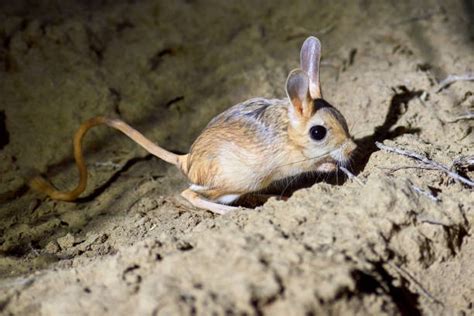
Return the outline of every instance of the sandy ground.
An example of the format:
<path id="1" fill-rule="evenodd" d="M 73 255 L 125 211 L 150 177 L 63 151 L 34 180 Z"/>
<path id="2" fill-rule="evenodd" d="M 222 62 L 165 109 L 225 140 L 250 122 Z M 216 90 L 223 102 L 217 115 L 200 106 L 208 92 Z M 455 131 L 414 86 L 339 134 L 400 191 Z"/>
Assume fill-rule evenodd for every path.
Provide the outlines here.
<path id="1" fill-rule="evenodd" d="M 474 9 L 470 1 L 426 1 L 422 4 L 406 4 L 402 1 L 356 1 L 328 4 L 322 1 L 223 2 L 210 0 L 194 1 L 48 1 L 27 7 L 7 2 L 0 3 L 0 315 L 170 315 L 177 314 L 318 315 L 322 314 L 393 315 L 474 315 L 474 202 L 474 191 L 438 171 L 407 167 L 420 165 L 408 158 L 380 151 L 374 145 L 375 141 L 415 151 L 449 166 L 458 156 L 473 155 L 473 121 L 452 119 L 474 109 L 474 82 L 457 82 L 437 92 L 438 82 L 450 74 L 464 74 L 474 71 Z M 286 202 L 272 199 L 262 206 L 219 216 L 192 207 L 178 196 L 186 186 L 186 179 L 173 167 L 150 156 L 122 135 L 103 127 L 91 131 L 85 145 L 91 179 L 87 190 L 77 203 L 56 202 L 27 189 L 24 178 L 34 169 L 44 172 L 59 188 L 72 188 L 78 179 L 71 152 L 71 136 L 82 121 L 99 114 L 116 114 L 165 147 L 176 152 L 184 152 L 211 118 L 233 104 L 255 96 L 283 98 L 285 77 L 298 63 L 299 46 L 307 35 L 317 35 L 323 43 L 322 81 L 325 98 L 343 112 L 359 145 L 352 168 L 364 185 L 346 179 L 341 175 L 311 179 Z M 416 191 L 415 186 L 436 196 L 436 201 Z M 474 171 L 465 168 L 461 172 L 473 179 Z"/>

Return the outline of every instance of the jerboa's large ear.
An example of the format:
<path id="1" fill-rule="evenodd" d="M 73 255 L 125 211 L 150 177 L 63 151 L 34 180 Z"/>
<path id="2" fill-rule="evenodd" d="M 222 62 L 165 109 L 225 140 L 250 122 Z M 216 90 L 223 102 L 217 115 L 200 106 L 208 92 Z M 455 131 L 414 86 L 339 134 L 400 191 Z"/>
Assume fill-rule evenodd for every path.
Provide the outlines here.
<path id="1" fill-rule="evenodd" d="M 304 72 L 306 72 L 309 78 L 309 88 L 310 94 L 312 99 L 322 98 L 322 95 L 319 76 L 320 70 L 321 48 L 321 44 L 319 40 L 315 37 L 311 36 L 306 39 L 302 46 L 300 54 L 300 65 Z"/>
<path id="2" fill-rule="evenodd" d="M 300 69 L 296 69 L 291 71 L 288 77 L 286 84 L 286 89 L 288 97 L 291 103 L 290 111 L 291 119 L 294 120 L 299 120 L 302 118 L 310 118 L 313 114 L 313 103 L 309 94 L 309 80 L 308 76 L 305 72 Z"/>

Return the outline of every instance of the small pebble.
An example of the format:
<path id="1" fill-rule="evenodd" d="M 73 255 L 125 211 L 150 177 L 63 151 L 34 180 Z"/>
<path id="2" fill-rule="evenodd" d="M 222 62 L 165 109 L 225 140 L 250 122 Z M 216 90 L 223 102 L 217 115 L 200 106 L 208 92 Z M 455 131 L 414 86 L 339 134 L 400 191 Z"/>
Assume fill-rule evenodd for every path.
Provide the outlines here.
<path id="1" fill-rule="evenodd" d="M 74 236 L 70 233 L 68 233 L 68 234 L 64 236 L 57 239 L 57 243 L 59 244 L 60 248 L 64 250 L 64 249 L 71 248 L 73 245 L 75 241 L 75 240 Z"/>

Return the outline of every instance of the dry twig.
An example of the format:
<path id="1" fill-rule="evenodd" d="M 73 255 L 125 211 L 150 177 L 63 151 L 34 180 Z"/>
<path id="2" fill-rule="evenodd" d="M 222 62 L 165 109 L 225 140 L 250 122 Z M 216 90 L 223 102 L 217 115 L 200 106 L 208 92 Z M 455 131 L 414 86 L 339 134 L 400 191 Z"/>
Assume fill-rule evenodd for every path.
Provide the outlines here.
<path id="1" fill-rule="evenodd" d="M 462 176 L 455 172 L 451 171 L 451 169 L 444 165 L 435 161 L 433 161 L 422 155 L 414 152 L 398 148 L 385 145 L 379 142 L 375 142 L 376 146 L 380 149 L 385 151 L 394 153 L 408 157 L 418 161 L 426 165 L 434 168 L 445 173 L 454 179 L 472 187 L 474 187 L 474 182 Z"/>
<path id="2" fill-rule="evenodd" d="M 422 189 L 420 187 L 413 185 L 411 185 L 412 189 L 416 192 L 427 197 L 431 200 L 435 202 L 439 202 L 440 200 L 440 199 L 432 194 L 432 193 Z"/>
<path id="3" fill-rule="evenodd" d="M 423 214 L 421 214 L 416 217 L 416 218 L 419 222 L 423 223 L 427 223 L 433 225 L 437 225 L 445 227 L 450 227 L 450 225 L 446 223 L 444 223 L 438 220 L 434 219 L 431 218 Z"/>
<path id="4" fill-rule="evenodd" d="M 384 167 L 377 167 L 380 169 L 387 170 L 387 172 L 392 173 L 393 173 L 400 170 L 408 169 L 412 169 L 429 170 L 438 170 L 437 168 L 426 166 L 418 166 L 415 165 L 411 166 L 400 166 L 392 168 Z"/>
<path id="5" fill-rule="evenodd" d="M 460 81 L 474 81 L 474 74 L 472 73 L 468 74 L 460 75 L 448 75 L 445 79 L 440 82 L 436 91 L 436 92 L 440 92 L 442 90 L 446 87 L 455 82 Z"/>
<path id="6" fill-rule="evenodd" d="M 463 115 L 458 116 L 450 120 L 446 121 L 448 123 L 454 123 L 463 120 L 469 120 L 474 119 L 474 112 L 469 112 Z"/>
<path id="7" fill-rule="evenodd" d="M 429 291 L 425 289 L 419 281 L 407 271 L 401 267 L 397 265 L 390 262 L 387 263 L 398 272 L 402 278 L 408 280 L 420 290 L 422 294 L 423 294 L 432 301 L 443 306 L 444 306 L 444 304 L 433 296 Z"/>

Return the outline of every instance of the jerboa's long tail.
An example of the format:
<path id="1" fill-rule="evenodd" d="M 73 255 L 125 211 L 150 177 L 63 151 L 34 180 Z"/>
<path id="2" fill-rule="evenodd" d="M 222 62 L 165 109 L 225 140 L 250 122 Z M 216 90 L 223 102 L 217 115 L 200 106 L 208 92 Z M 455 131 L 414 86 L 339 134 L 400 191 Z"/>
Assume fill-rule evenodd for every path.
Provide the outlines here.
<path id="1" fill-rule="evenodd" d="M 104 124 L 122 132 L 150 153 L 162 159 L 167 162 L 181 167 L 182 160 L 185 156 L 177 155 L 166 150 L 151 141 L 142 134 L 130 126 L 126 123 L 119 119 L 101 116 L 97 116 L 86 121 L 80 126 L 74 137 L 74 156 L 78 170 L 80 175 L 80 179 L 77 187 L 72 190 L 67 192 L 59 191 L 49 182 L 40 176 L 36 176 L 29 181 L 30 187 L 37 191 L 47 194 L 51 199 L 66 201 L 74 201 L 86 189 L 88 173 L 82 151 L 82 141 L 88 130 L 95 126 Z"/>

